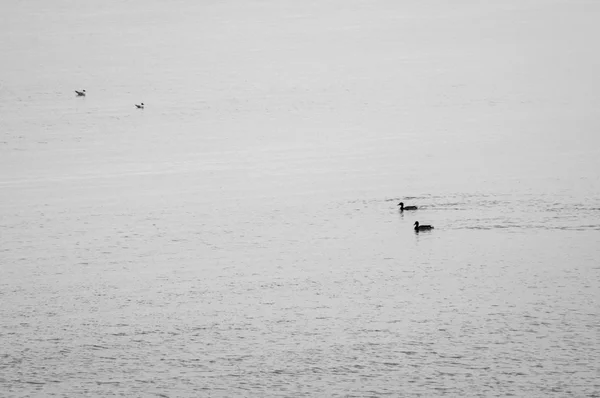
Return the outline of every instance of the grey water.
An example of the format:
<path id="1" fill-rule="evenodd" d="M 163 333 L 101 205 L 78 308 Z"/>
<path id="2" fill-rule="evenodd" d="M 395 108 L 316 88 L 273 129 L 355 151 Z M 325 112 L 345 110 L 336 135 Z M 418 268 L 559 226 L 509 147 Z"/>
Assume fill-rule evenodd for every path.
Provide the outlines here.
<path id="1" fill-rule="evenodd" d="M 597 73 L 600 55 L 594 48 L 600 4 L 591 1 L 543 0 L 484 2 L 327 0 L 322 2 L 272 1 L 5 1 L 0 4 L 0 397 L 152 397 L 324 397 L 447 396 L 600 397 L 600 80 Z M 414 221 L 435 226 L 433 230 L 414 233 Z M 399 213 L 399 201 L 420 209 Z M 86 88 L 86 98 L 74 93 Z"/>

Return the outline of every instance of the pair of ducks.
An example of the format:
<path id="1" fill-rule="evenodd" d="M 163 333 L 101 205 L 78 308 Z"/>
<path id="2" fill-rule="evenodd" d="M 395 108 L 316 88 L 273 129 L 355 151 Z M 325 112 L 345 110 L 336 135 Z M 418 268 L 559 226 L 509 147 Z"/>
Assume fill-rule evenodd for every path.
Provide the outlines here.
<path id="1" fill-rule="evenodd" d="M 86 95 L 86 91 L 85 89 L 81 91 L 75 90 L 75 91 L 78 97 L 85 97 Z M 138 105 L 139 104 L 135 104 L 135 107 L 138 109 L 144 109 L 144 104 L 143 102 Z"/>
<path id="2" fill-rule="evenodd" d="M 416 232 L 433 229 L 434 227 L 430 225 L 420 225 L 418 221 L 416 221 L 414 225 L 414 229 Z M 397 205 L 400 206 L 400 211 L 402 212 L 405 210 L 417 210 L 417 206 L 404 206 L 404 202 L 401 202 Z"/>

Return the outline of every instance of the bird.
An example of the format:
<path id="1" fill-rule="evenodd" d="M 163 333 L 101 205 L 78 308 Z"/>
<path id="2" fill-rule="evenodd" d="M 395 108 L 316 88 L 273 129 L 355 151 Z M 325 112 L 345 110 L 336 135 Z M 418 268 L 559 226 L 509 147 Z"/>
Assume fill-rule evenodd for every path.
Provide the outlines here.
<path id="1" fill-rule="evenodd" d="M 407 206 L 405 207 L 403 202 L 401 202 L 397 205 L 400 206 L 400 211 L 409 210 L 417 210 L 417 206 Z"/>
<path id="2" fill-rule="evenodd" d="M 139 104 L 135 104 L 136 108 L 139 109 L 144 109 L 144 104 L 143 102 L 141 103 L 138 105 Z"/>
<path id="3" fill-rule="evenodd" d="M 86 96 L 86 91 L 85 89 L 81 91 L 75 90 L 75 91 L 78 97 L 79 96 Z"/>
<path id="4" fill-rule="evenodd" d="M 414 225 L 414 230 L 417 232 L 425 230 L 429 230 L 434 229 L 434 227 L 430 225 L 419 225 L 419 223 L 417 220 Z"/>

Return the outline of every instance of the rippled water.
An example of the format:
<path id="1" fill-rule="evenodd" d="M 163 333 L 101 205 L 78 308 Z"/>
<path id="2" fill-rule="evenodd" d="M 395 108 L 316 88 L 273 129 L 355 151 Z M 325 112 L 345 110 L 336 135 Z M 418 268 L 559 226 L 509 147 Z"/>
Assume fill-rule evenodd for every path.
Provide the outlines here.
<path id="1" fill-rule="evenodd" d="M 495 5 L 474 3 L 326 2 L 163 2 L 4 2 L 0 7 L 0 51 L 4 54 L 0 87 L 0 395 L 10 397 L 59 396 L 229 397 L 234 396 L 346 397 L 413 396 L 600 396 L 600 304 L 600 163 L 598 54 L 587 46 L 598 33 L 595 2 L 532 1 Z M 436 227 L 416 234 L 411 226 L 417 221 Z M 398 212 L 397 202 L 420 206 L 417 211 Z M 87 98 L 75 98 L 73 89 L 87 89 Z M 142 112 L 132 107 L 139 101 L 148 104 Z"/>

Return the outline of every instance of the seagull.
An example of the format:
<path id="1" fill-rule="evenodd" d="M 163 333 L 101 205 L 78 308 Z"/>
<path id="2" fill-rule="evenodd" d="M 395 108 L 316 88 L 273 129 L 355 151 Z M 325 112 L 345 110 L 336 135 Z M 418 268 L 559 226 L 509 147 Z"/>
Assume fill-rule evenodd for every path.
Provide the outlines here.
<path id="1" fill-rule="evenodd" d="M 86 91 L 85 89 L 81 91 L 75 90 L 75 91 L 78 97 L 79 96 L 86 96 Z"/>
<path id="2" fill-rule="evenodd" d="M 138 105 L 139 104 L 135 104 L 136 108 L 139 109 L 144 109 L 144 104 L 143 102 L 141 103 Z"/>
<path id="3" fill-rule="evenodd" d="M 403 202 L 401 202 L 397 205 L 400 206 L 400 211 L 409 210 L 417 210 L 417 206 L 407 206 L 405 207 Z"/>
<path id="4" fill-rule="evenodd" d="M 414 230 L 417 232 L 425 230 L 430 230 L 434 228 L 433 226 L 429 225 L 419 225 L 419 223 L 417 220 L 414 225 Z"/>

